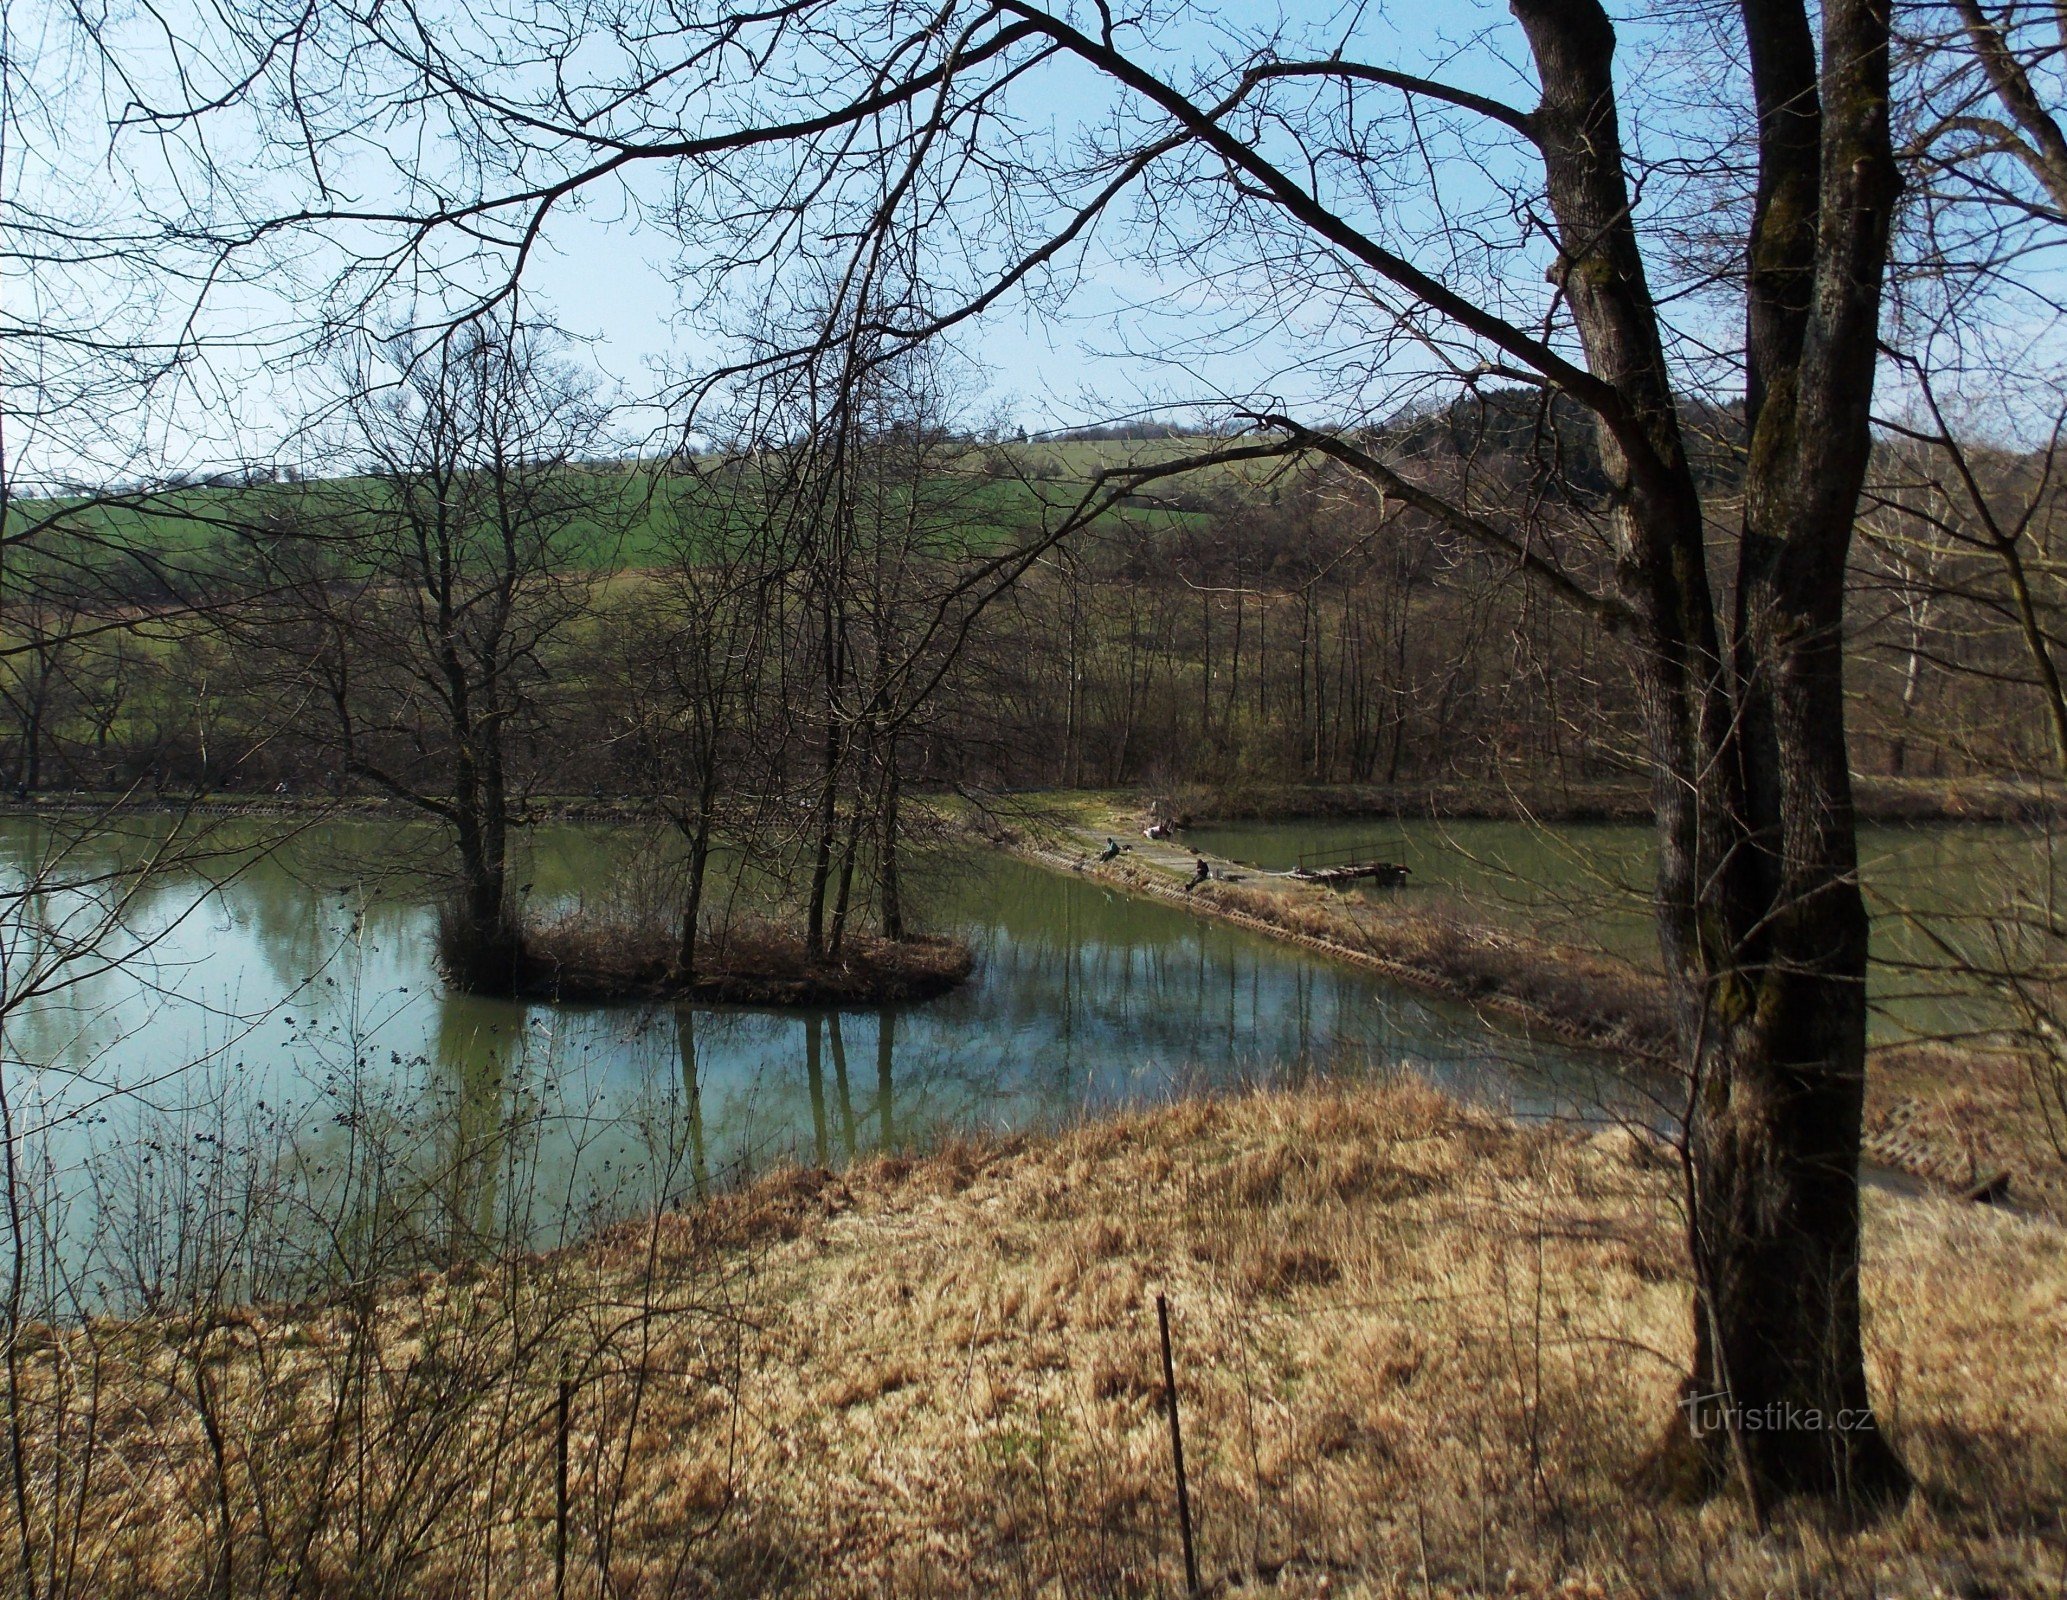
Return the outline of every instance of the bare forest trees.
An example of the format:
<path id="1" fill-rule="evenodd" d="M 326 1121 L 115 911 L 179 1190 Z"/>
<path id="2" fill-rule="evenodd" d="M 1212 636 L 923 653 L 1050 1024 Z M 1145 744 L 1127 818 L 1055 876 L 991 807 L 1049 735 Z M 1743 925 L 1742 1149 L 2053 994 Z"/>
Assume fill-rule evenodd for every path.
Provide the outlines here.
<path id="1" fill-rule="evenodd" d="M 2046 721 L 2045 767 L 2067 775 L 2067 701 L 2059 655 L 2059 586 L 2053 549 L 2059 515 L 2060 379 L 2032 332 L 2058 320 L 2061 308 L 2053 281 L 2067 236 L 2067 135 L 2060 124 L 2067 23 L 2055 6 L 1949 0 L 1904 13 L 1899 48 L 1903 90 L 1898 153 L 1911 179 L 1896 249 L 1893 387 L 1884 422 L 1895 443 L 1887 453 L 1886 515 L 1868 524 L 1875 546 L 1888 552 L 1913 618 L 1919 595 L 1937 597 L 1938 626 L 1927 643 L 1943 670 L 2018 684 Z"/>
<path id="2" fill-rule="evenodd" d="M 982 613 L 1025 562 L 986 494 L 980 447 L 966 434 L 945 360 L 929 353 L 882 365 L 856 360 L 851 340 L 831 339 L 823 356 L 766 379 L 729 439 L 664 488 L 671 560 L 627 598 L 618 694 L 625 708 L 622 752 L 633 782 L 656 796 L 687 849 L 679 942 L 681 970 L 692 973 L 710 862 L 722 823 L 729 846 L 793 893 L 809 959 L 838 958 L 852 923 L 869 911 L 885 939 L 907 933 L 902 857 L 913 816 L 904 798 L 914 748 L 941 717 L 968 709 L 967 695 L 956 696 L 961 661 Z"/>
<path id="3" fill-rule="evenodd" d="M 799 41 L 824 28 L 881 44 L 854 84 L 794 53 L 795 76 L 756 83 L 765 119 L 690 138 L 614 133 L 609 166 L 640 157 L 672 163 L 691 187 L 713 186 L 747 148 L 776 156 L 766 195 L 728 201 L 745 259 L 782 247 L 791 227 L 790 185 L 849 201 L 864 257 L 891 228 L 932 228 L 968 268 L 961 311 L 883 319 L 907 342 L 988 304 L 1103 221 L 1137 184 L 1198 221 L 1146 244 L 1160 271 L 1246 273 L 1284 301 L 1320 296 L 1379 343 L 1405 332 L 1454 342 L 1458 362 L 1522 376 L 1591 416 L 1604 482 L 1592 503 L 1567 501 L 1542 529 L 1491 521 L 1342 431 L 1263 405 L 1254 420 L 1291 448 L 1323 454 L 1458 534 L 1505 554 L 1626 644 L 1656 777 L 1660 935 L 1691 1081 L 1689 1240 L 1697 1275 L 1696 1364 L 1659 1465 L 1687 1489 L 1738 1475 L 1756 1502 L 1794 1490 L 1872 1499 L 1904 1489 L 1907 1476 L 1871 1420 L 1859 1337 L 1857 1165 L 1864 1064 L 1866 918 L 1857 883 L 1842 678 L 1843 575 L 1865 466 L 1883 263 L 1897 185 L 1888 128 L 1887 15 L 1870 3 L 1832 0 L 1816 33 L 1802 7 L 1747 6 L 1740 23 L 1759 115 L 1742 133 L 1757 162 L 1743 210 L 1747 457 L 1732 571 L 1710 576 L 1710 518 L 1632 202 L 1639 157 L 1622 146 L 1613 28 L 1593 3 L 1516 5 L 1541 94 L 1532 110 L 1375 64 L 1286 54 L 1269 41 L 1202 79 L 1168 73 L 1134 29 L 1083 30 L 1069 17 L 1026 4 L 970 7 L 907 35 L 897 8 L 791 7 L 780 26 Z M 1477 136 L 1513 140 L 1516 181 L 1544 195 L 1557 335 L 1549 339 L 1444 276 L 1444 240 L 1415 237 L 1375 195 L 1420 170 L 1423 142 L 1400 145 L 1369 119 L 1402 95 L 1432 116 L 1470 121 Z M 1109 84 L 1124 115 L 1089 165 L 1045 174 L 1001 156 L 986 133 L 1023 73 L 1065 59 Z M 929 211 L 935 156 L 949 150 L 1028 203 L 991 213 Z M 660 53 L 717 73 L 725 19 L 671 29 Z M 486 214 L 537 216 L 541 202 L 511 189 L 472 202 Z M 587 126 L 561 150 L 569 185 L 591 177 Z M 535 120 L 516 90 L 482 80 L 474 100 Z M 1558 523 L 1605 543 L 1599 558 L 1559 548 Z M 638 99 L 636 118 L 675 115 L 664 95 Z M 857 129 L 868 172 L 849 178 Z"/>

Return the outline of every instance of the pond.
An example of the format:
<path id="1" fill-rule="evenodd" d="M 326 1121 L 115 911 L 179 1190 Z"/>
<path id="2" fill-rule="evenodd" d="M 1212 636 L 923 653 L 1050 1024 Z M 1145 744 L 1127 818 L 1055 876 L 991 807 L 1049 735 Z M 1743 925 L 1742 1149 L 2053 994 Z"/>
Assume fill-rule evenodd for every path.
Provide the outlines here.
<path id="1" fill-rule="evenodd" d="M 1403 858 L 1413 874 L 1406 890 L 1362 889 L 1357 892 L 1439 907 L 1656 967 L 1656 933 L 1647 904 L 1655 861 L 1652 832 L 1641 825 L 1467 821 L 1306 819 L 1263 823 L 1234 823 L 1191 830 L 1185 840 L 1212 854 L 1266 869 L 1290 869 L 1303 853 L 1366 846 L 1389 858 Z M 2065 859 L 2058 841 L 2037 829 L 1975 824 L 1863 825 L 1859 842 L 1863 886 L 1873 920 L 1872 1031 L 1876 1042 L 1971 1033 L 2000 1025 L 2005 1016 L 1996 997 L 1948 971 L 1945 950 L 1932 935 L 1986 959 L 1995 955 L 2002 911 L 2014 900 L 2043 901 Z"/>
<path id="2" fill-rule="evenodd" d="M 239 1250 L 257 1249 L 250 1236 L 350 1207 L 392 1216 L 428 1256 L 453 1256 L 513 1237 L 541 1247 L 787 1160 L 833 1165 L 869 1149 L 923 1145 L 955 1131 L 1048 1127 L 1107 1107 L 1322 1074 L 1406 1070 L 1526 1116 L 1596 1115 L 1607 1100 L 1656 1110 L 1602 1061 L 1495 1030 L 1469 1009 L 1389 986 L 1367 972 L 1000 855 L 937 859 L 926 885 L 926 924 L 971 941 L 977 974 L 952 996 L 916 1008 L 838 1013 L 507 1003 L 447 993 L 433 967 L 432 831 L 388 821 L 314 825 L 259 849 L 258 823 L 226 824 L 146 883 L 102 948 L 121 962 L 88 961 L 64 988 L 15 1006 L 4 1039 L 12 1115 L 41 1162 L 52 1233 L 117 1291 L 147 1300 L 183 1263 L 167 1240 L 207 1218 Z M 529 839 L 524 886 L 534 904 L 569 905 L 608 880 L 645 841 L 634 833 L 556 826 Z M 163 825 L 68 843 L 43 820 L 0 824 L 0 870 L 19 886 L 62 850 L 62 877 L 110 871 L 163 841 Z M 106 887 L 48 893 L 21 903 L 7 969 L 16 989 L 40 967 L 33 926 L 86 932 L 108 900 Z"/>

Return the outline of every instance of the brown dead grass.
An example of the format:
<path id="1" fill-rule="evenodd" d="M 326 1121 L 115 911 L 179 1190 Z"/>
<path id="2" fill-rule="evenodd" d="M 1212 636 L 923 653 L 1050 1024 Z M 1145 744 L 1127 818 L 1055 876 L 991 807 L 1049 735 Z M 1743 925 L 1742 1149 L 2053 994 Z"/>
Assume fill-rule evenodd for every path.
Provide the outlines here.
<path id="1" fill-rule="evenodd" d="M 1760 1538 L 1731 1503 L 1681 1510 L 1631 1497 L 1623 1480 L 1666 1417 L 1688 1345 L 1672 1172 L 1640 1136 L 1516 1128 L 1411 1084 L 1274 1094 L 1118 1116 L 1046 1140 L 965 1141 L 925 1158 L 874 1157 L 844 1174 L 784 1173 L 695 1214 L 621 1231 L 578 1255 L 578 1272 L 603 1285 L 720 1272 L 737 1291 L 732 1358 L 706 1315 L 666 1326 L 644 1347 L 656 1373 L 635 1418 L 582 1390 L 572 1456 L 578 1492 L 603 1462 L 629 1461 L 609 1562 L 612 1594 L 1013 1595 L 1170 1594 L 1182 1588 L 1155 1322 L 1155 1296 L 1169 1296 L 1202 1565 L 1214 1593 L 1432 1595 L 2056 1595 L 2067 1564 L 2067 1232 L 2049 1220 L 1873 1192 L 1866 1210 L 1867 1343 L 1882 1414 L 1923 1487 L 1900 1515 L 1853 1532 L 1797 1510 Z M 207 1529 L 209 1500 L 171 1474 L 157 1498 L 166 1516 L 125 1525 L 132 1570 L 192 1579 L 203 1570 L 175 1559 L 179 1528 Z M 495 1594 L 550 1593 L 546 1538 L 536 1516 L 499 1536 Z M 569 1593 L 600 1593 L 591 1546 L 577 1528 Z M 429 1560 L 407 1592 L 460 1592 L 460 1577 Z M 161 1411 L 153 1449 L 190 1423 Z M 542 1445 L 509 1470 L 546 1474 Z M 713 1374 L 737 1371 L 730 1399 Z"/>
<path id="2" fill-rule="evenodd" d="M 2055 1593 L 2067 1551 L 2057 1510 L 2067 1495 L 2067 1265 L 2056 1226 L 1936 1201 L 1869 1196 L 1869 1345 L 1889 1423 L 1925 1488 L 1900 1517 L 1853 1534 L 1798 1513 L 1761 1541 L 1729 1504 L 1677 1511 L 1631 1499 L 1622 1482 L 1665 1416 L 1687 1345 L 1672 1177 L 1640 1138 L 1616 1131 L 1589 1140 L 1504 1125 L 1415 1086 L 1213 1102 L 1101 1122 L 1050 1142 L 961 1147 L 926 1162 L 865 1164 L 762 1271 L 773 1304 L 753 1386 L 757 1438 L 742 1465 L 736 1514 L 705 1555 L 714 1585 L 752 1579 L 757 1552 L 781 1543 L 801 1589 L 825 1594 L 1175 1592 L 1177 1551 L 1154 1319 L 1155 1294 L 1170 1296 L 1203 1565 L 1216 1586 L 1264 1584 L 1269 1592 L 1654 1594 Z"/>

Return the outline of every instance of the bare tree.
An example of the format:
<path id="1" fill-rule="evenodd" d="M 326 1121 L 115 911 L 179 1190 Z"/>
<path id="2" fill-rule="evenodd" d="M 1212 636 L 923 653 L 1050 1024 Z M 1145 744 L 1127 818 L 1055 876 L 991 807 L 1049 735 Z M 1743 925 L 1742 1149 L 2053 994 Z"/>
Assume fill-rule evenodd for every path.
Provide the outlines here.
<path id="1" fill-rule="evenodd" d="M 249 541 L 268 598 L 243 636 L 289 656 L 297 687 L 288 696 L 300 733 L 333 751 L 344 772 L 444 824 L 453 840 L 456 889 L 441 936 L 448 973 L 464 987 L 500 990 L 511 984 L 520 940 L 510 861 L 528 767 L 557 674 L 555 658 L 588 608 L 592 559 L 607 563 L 626 502 L 616 468 L 588 464 L 606 440 L 606 414 L 542 329 L 483 318 L 423 347 L 403 338 L 373 347 L 352 374 L 349 424 L 367 476 L 308 487 L 299 521 L 256 530 Z"/>
<path id="2" fill-rule="evenodd" d="M 784 609 L 785 562 L 731 470 L 722 464 L 671 495 L 670 563 L 610 609 L 608 633 L 618 644 L 610 663 L 620 709 L 613 738 L 619 761 L 673 825 L 687 854 L 678 921 L 676 965 L 686 979 L 696 974 L 699 940 L 719 828 L 729 809 L 739 832 L 757 832 L 752 814 L 779 764 L 784 719 L 765 693 Z"/>

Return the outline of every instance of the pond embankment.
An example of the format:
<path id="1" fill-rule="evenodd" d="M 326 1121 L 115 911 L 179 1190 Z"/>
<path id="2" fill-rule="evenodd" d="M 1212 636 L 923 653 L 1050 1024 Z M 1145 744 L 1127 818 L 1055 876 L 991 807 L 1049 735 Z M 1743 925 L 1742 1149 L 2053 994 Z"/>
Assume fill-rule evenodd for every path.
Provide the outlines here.
<path id="1" fill-rule="evenodd" d="M 1070 825 L 1000 835 L 999 845 L 1051 869 L 1071 871 L 1293 943 L 1323 955 L 1368 967 L 1388 977 L 1507 1017 L 1570 1044 L 1664 1062 L 1673 1052 L 1670 1018 L 1657 980 L 1623 963 L 1435 912 L 1380 904 L 1238 864 L 1211 860 L 1175 842 L 1133 838 L 1116 857 L 1102 859 L 1108 831 Z M 1201 884 L 1191 881 L 1200 858 L 1216 875 Z"/>
<path id="2" fill-rule="evenodd" d="M 1049 1137 L 960 1140 L 921 1158 L 879 1154 L 836 1174 L 797 1169 L 556 1255 L 468 1265 L 309 1307 L 270 1307 L 40 1333 L 18 1349 L 17 1443 L 26 1505 L 57 1497 L 72 1592 L 198 1593 L 246 1571 L 310 1593 L 555 1593 L 696 1594 L 933 1595 L 1179 1593 L 1182 1571 L 1156 1310 L 1167 1303 L 1196 1544 L 1211 1592 L 1294 1596 L 2049 1593 L 2067 1554 L 2057 1512 L 2067 1493 L 2067 1376 L 2054 1331 L 2067 1319 L 2067 1239 L 2057 1225 L 1932 1200 L 1869 1193 L 1863 1232 L 1867 1354 L 1882 1417 L 1920 1485 L 1903 1514 L 1853 1526 L 1784 1504 L 1764 1532 L 1730 1507 L 1654 1504 L 1626 1484 L 1672 1411 L 1689 1356 L 1689 1294 L 1671 1164 L 1630 1133 L 1519 1127 L 1405 1082 L 1312 1088 L 1112 1114 Z M 90 1472 L 72 1472 L 81 1414 L 93 1418 Z"/>
<path id="3" fill-rule="evenodd" d="M 1379 972 L 1393 980 L 1457 1000 L 1564 1043 L 1630 1057 L 1652 1072 L 1669 1070 L 1677 1052 L 1662 983 L 1641 966 L 1383 896 L 1342 894 L 1277 873 L 1205 855 L 1176 841 L 1144 839 L 1133 816 L 1107 813 L 998 836 L 999 845 L 1053 870 L 1067 871 Z M 1875 1166 L 1952 1192 L 2067 1217 L 2067 1161 L 2043 1070 L 2007 1051 L 1971 1045 L 1959 1049 L 1906 1043 L 1875 1049 L 1869 1056 L 1863 1154 Z M 1109 860 L 1106 841 L 1124 834 L 1129 842 Z M 1195 863 L 1203 858 L 1214 876 L 1195 883 Z"/>

